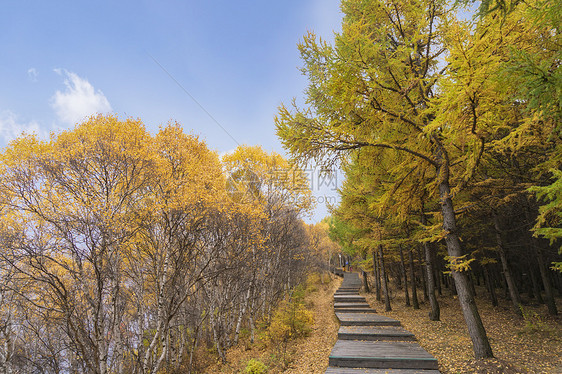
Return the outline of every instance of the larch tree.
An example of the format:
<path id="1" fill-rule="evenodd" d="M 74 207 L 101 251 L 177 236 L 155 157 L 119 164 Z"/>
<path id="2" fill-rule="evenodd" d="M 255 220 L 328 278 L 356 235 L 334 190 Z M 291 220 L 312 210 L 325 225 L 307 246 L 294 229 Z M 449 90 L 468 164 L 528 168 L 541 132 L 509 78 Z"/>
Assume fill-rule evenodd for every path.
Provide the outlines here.
<path id="1" fill-rule="evenodd" d="M 348 0 L 341 3 L 344 16 L 341 34 L 336 35 L 335 47 L 330 46 L 310 33 L 299 46 L 305 65 L 303 70 L 310 82 L 307 92 L 308 109 L 281 107 L 276 120 L 277 132 L 285 147 L 295 159 L 305 162 L 311 158 L 319 162 L 332 162 L 338 156 L 351 150 L 368 147 L 402 154 L 400 163 L 392 169 L 393 179 L 401 180 L 415 169 L 430 170 L 430 192 L 440 200 L 443 234 L 461 306 L 477 358 L 492 357 L 492 351 L 471 290 L 468 276 L 465 269 L 453 203 L 454 192 L 470 180 L 480 160 L 486 139 L 479 127 L 488 125 L 479 111 L 488 109 L 471 106 L 470 95 L 456 95 L 457 103 L 444 99 L 441 93 L 447 89 L 448 80 L 458 80 L 447 75 L 456 44 L 450 43 L 468 27 L 455 19 L 455 9 L 443 1 L 423 0 L 406 2 L 397 0 L 389 2 L 375 1 Z M 457 107 L 453 112 L 446 107 Z"/>

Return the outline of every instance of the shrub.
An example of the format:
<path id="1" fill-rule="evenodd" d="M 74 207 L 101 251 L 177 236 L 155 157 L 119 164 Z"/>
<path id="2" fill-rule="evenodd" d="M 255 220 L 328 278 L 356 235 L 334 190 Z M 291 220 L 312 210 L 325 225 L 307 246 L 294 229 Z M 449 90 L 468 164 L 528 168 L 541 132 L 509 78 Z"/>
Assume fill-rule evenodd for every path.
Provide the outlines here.
<path id="1" fill-rule="evenodd" d="M 286 342 L 292 339 L 305 336 L 309 334 L 314 321 L 312 312 L 306 309 L 304 302 L 304 288 L 298 286 L 293 292 L 288 300 L 283 300 L 275 312 L 270 322 L 268 329 L 268 337 L 272 343 Z"/>
<path id="2" fill-rule="evenodd" d="M 245 371 L 245 373 L 250 374 L 262 374 L 267 373 L 268 369 L 268 367 L 262 362 L 258 360 L 254 359 L 250 359 L 246 366 Z"/>

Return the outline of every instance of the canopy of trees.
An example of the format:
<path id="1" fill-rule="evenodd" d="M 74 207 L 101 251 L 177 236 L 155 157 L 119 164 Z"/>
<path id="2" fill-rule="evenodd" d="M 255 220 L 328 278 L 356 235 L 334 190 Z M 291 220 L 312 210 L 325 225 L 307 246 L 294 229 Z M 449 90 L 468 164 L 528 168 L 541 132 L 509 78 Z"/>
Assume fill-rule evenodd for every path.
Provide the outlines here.
<path id="1" fill-rule="evenodd" d="M 225 360 L 225 351 L 238 341 L 243 327 L 253 335 L 257 321 L 269 318 L 277 302 L 302 279 L 313 264 L 310 229 L 299 217 L 308 209 L 310 192 L 299 171 L 277 154 L 269 154 L 258 147 L 241 147 L 222 160 L 195 136 L 185 135 L 177 122 L 163 126 L 156 135 L 149 134 L 140 120 L 120 120 L 114 116 L 96 116 L 73 128 L 41 141 L 33 136 L 24 136 L 12 142 L 0 156 L 0 366 L 6 372 L 79 373 L 155 373 L 164 369 L 188 371 L 194 362 L 198 346 L 213 347 L 221 359 Z"/>
<path id="2" fill-rule="evenodd" d="M 561 4 L 550 1 L 486 1 L 472 21 L 458 16 L 463 9 L 451 2 L 438 0 L 342 0 L 343 28 L 331 46 L 310 32 L 299 45 L 304 66 L 302 70 L 309 82 L 305 108 L 281 106 L 276 120 L 277 132 L 285 147 L 296 162 L 342 163 L 347 179 L 341 190 L 342 202 L 335 212 L 332 232 L 347 250 L 370 262 L 376 278 L 381 280 L 388 310 L 389 303 L 385 261 L 401 262 L 398 279 L 405 285 L 419 276 L 414 271 L 414 254 L 419 250 L 426 266 L 422 279 L 428 286 L 423 288 L 431 304 L 430 319 L 439 319 L 439 309 L 434 294 L 440 275 L 435 272 L 434 261 L 441 260 L 455 287 L 477 358 L 489 357 L 493 355 L 475 303 L 473 285 L 475 273 L 487 275 L 489 285 L 505 281 L 516 312 L 520 313 L 519 285 L 533 283 L 538 298 L 543 289 L 550 313 L 557 314 L 551 282 L 560 282 L 560 276 L 550 269 L 561 258 L 543 237 L 553 242 L 561 236 L 561 200 L 560 187 L 562 147 Z M 409 258 L 411 273 L 406 272 L 405 255 Z"/>

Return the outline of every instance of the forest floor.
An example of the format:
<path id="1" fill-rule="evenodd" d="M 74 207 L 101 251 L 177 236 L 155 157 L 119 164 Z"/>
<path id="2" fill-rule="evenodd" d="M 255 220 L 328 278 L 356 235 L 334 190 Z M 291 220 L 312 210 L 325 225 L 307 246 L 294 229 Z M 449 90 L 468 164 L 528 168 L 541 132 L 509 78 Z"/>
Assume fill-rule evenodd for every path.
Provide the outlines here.
<path id="1" fill-rule="evenodd" d="M 420 300 L 420 310 L 405 306 L 403 292 L 392 298 L 392 312 L 384 312 L 384 304 L 376 301 L 374 294 L 365 294 L 368 301 L 379 313 L 400 320 L 404 327 L 416 335 L 419 344 L 438 359 L 440 373 L 447 374 L 479 373 L 502 374 L 526 373 L 531 374 L 545 373 L 551 374 L 562 373 L 562 316 L 552 317 L 548 315 L 545 305 L 527 303 L 523 307 L 525 318 L 518 318 L 510 308 L 509 300 L 500 299 L 500 306 L 493 308 L 487 299 L 477 298 L 478 307 L 496 359 L 474 360 L 471 343 L 458 301 L 452 296 L 443 296 L 438 298 L 441 309 L 441 321 L 433 322 L 428 319 L 428 304 Z M 253 344 L 246 341 L 228 352 L 228 364 L 214 364 L 207 367 L 206 373 L 245 373 L 250 359 L 258 360 L 268 366 L 267 374 L 323 374 L 328 366 L 328 356 L 336 340 L 339 325 L 333 312 L 332 295 L 341 283 L 341 279 L 337 278 L 328 284 L 317 284 L 313 286 L 314 291 L 307 295 L 307 306 L 314 312 L 315 321 L 311 334 L 307 337 L 289 342 L 286 347 L 275 347 L 259 341 Z M 562 314 L 562 300 L 558 299 L 558 307 Z M 479 295 L 485 295 L 484 290 L 476 288 Z"/>
<path id="2" fill-rule="evenodd" d="M 428 317 L 428 303 L 421 304 L 419 311 L 405 305 L 405 297 L 402 292 L 392 300 L 392 312 L 384 312 L 384 304 L 376 301 L 374 294 L 365 295 L 369 303 L 381 314 L 400 320 L 405 328 L 415 334 L 420 345 L 439 360 L 439 369 L 443 374 L 472 373 L 530 373 L 545 373 L 551 374 L 562 373 L 562 316 L 549 316 L 545 305 L 527 303 L 523 306 L 524 318 L 519 317 L 512 311 L 510 301 L 499 297 L 499 307 L 493 307 L 488 299 L 477 297 L 477 303 L 495 358 L 482 360 L 474 360 L 472 346 L 459 303 L 455 296 L 438 297 L 441 313 L 441 321 L 430 321 Z M 485 289 L 477 289 L 477 294 L 485 296 Z M 562 301 L 558 299 L 558 309 L 562 314 Z"/>

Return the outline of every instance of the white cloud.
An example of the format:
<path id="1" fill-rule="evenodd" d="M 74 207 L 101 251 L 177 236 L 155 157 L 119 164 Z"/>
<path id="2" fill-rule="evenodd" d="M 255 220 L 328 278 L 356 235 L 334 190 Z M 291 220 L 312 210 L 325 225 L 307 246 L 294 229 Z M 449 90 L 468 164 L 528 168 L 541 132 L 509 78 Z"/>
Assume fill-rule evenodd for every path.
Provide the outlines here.
<path id="1" fill-rule="evenodd" d="M 54 110 L 61 121 L 69 125 L 75 124 L 96 113 L 106 113 L 112 110 L 110 103 L 101 90 L 96 91 L 92 85 L 85 79 L 80 77 L 74 73 L 59 69 L 55 69 L 55 73 L 66 76 L 64 82 L 66 88 L 64 92 L 56 91 L 51 100 L 51 105 Z"/>
<path id="2" fill-rule="evenodd" d="M 41 137 L 45 135 L 45 132 L 41 130 L 39 125 L 36 121 L 32 121 L 25 123 L 21 123 L 18 118 L 16 114 L 8 110 L 3 110 L 5 111 L 0 111 L 0 138 L 6 143 L 18 137 L 24 133 L 30 134 L 34 133 Z"/>
<path id="3" fill-rule="evenodd" d="M 37 82 L 38 73 L 37 69 L 32 67 L 33 68 L 29 68 L 27 72 L 28 76 L 28 79 L 33 82 Z"/>

